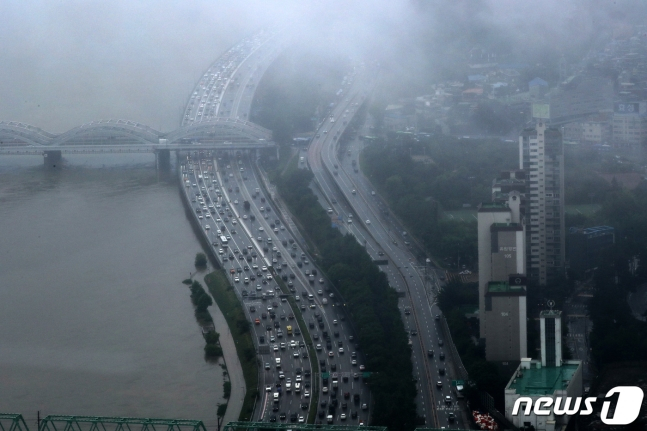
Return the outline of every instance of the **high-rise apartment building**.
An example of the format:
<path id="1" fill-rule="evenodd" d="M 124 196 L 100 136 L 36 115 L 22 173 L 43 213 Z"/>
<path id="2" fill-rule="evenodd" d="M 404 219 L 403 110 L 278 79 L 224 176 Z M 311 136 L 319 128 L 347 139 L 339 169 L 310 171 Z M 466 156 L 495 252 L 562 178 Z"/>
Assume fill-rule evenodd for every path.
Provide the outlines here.
<path id="1" fill-rule="evenodd" d="M 527 272 L 529 280 L 542 286 L 564 275 L 565 257 L 564 183 L 564 161 L 562 135 L 557 129 L 548 127 L 542 120 L 538 120 L 536 127 L 524 129 L 519 139 L 520 167 L 526 174 L 525 213 L 527 232 Z"/>

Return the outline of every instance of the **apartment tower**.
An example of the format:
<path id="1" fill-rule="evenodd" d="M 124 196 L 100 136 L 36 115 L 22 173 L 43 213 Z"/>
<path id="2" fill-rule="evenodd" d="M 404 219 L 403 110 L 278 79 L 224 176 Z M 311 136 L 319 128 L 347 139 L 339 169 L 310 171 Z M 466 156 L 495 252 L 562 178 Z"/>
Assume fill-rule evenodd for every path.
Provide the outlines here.
<path id="1" fill-rule="evenodd" d="M 544 121 L 539 118 L 536 127 L 525 129 L 519 138 L 520 168 L 526 172 L 525 214 L 527 231 L 527 273 L 530 281 L 539 285 L 544 285 L 563 276 L 565 263 L 564 179 L 564 161 L 562 136 L 558 129 L 547 127 Z"/>

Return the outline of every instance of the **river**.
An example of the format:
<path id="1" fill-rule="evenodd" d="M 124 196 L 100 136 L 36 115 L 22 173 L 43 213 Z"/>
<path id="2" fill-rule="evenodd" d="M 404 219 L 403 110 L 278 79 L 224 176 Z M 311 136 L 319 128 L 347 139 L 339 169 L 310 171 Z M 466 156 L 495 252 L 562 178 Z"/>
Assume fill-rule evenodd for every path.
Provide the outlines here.
<path id="1" fill-rule="evenodd" d="M 185 213 L 174 172 L 161 173 L 155 170 L 153 155 L 121 155 L 117 156 L 73 156 L 62 169 L 45 169 L 39 157 L 3 157 L 0 162 L 0 412 L 23 414 L 29 427 L 34 430 L 37 411 L 42 415 L 55 414 L 202 419 L 209 428 L 215 427 L 217 404 L 222 402 L 223 370 L 219 365 L 205 362 L 203 355 L 204 340 L 194 317 L 188 289 L 180 283 L 192 272 L 195 253 L 202 250 Z"/>

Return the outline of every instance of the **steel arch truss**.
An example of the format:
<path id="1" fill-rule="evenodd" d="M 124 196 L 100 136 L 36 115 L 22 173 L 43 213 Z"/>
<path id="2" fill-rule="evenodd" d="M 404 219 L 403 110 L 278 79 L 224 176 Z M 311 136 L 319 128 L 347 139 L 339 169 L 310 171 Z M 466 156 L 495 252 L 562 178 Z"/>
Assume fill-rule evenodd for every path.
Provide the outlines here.
<path id="1" fill-rule="evenodd" d="M 165 136 L 169 145 L 182 140 L 204 140 L 216 142 L 251 142 L 256 143 L 260 141 L 270 142 L 272 136 L 271 131 L 255 124 L 251 122 L 228 118 L 221 118 L 211 121 L 205 121 L 188 126 L 181 127 L 175 131 L 170 133 Z"/>
<path id="2" fill-rule="evenodd" d="M 129 139 L 144 144 L 158 144 L 161 133 L 143 124 L 127 120 L 116 120 L 103 120 L 90 122 L 74 128 L 55 137 L 51 141 L 50 145 L 54 147 L 66 144 L 70 144 L 79 139 L 98 140 L 115 139 L 117 144 L 119 143 L 118 139 Z M 87 144 L 87 141 L 82 143 Z"/>
<path id="3" fill-rule="evenodd" d="M 116 417 L 67 416 L 54 415 L 49 415 L 42 420 L 38 431 L 207 431 L 202 421 L 177 419 L 178 420 L 168 419 L 138 418 Z"/>
<path id="4" fill-rule="evenodd" d="M 0 142 L 7 140 L 18 140 L 33 145 L 48 145 L 55 135 L 54 135 L 39 128 L 28 124 L 12 121 L 2 121 L 0 124 Z"/>

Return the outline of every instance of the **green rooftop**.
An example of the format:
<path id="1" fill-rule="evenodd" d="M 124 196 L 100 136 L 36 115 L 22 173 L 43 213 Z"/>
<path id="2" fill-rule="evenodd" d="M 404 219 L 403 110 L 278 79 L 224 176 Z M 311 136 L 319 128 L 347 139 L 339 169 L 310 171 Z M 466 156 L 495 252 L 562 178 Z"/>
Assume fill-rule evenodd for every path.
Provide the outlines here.
<path id="1" fill-rule="evenodd" d="M 522 396 L 543 395 L 552 395 L 558 390 L 565 390 L 572 379 L 580 364 L 565 364 L 560 367 L 547 367 L 535 368 L 537 363 L 533 362 L 530 369 L 520 369 L 522 376 L 513 380 L 508 389 L 513 389 Z"/>
<path id="2" fill-rule="evenodd" d="M 514 285 L 512 286 L 506 281 L 499 281 L 497 282 L 488 282 L 488 292 L 494 293 L 494 292 L 498 293 L 515 292 L 525 292 L 525 286 L 518 286 Z"/>

